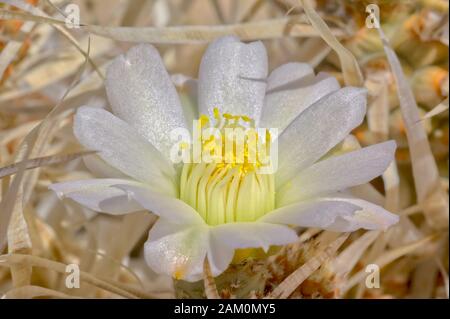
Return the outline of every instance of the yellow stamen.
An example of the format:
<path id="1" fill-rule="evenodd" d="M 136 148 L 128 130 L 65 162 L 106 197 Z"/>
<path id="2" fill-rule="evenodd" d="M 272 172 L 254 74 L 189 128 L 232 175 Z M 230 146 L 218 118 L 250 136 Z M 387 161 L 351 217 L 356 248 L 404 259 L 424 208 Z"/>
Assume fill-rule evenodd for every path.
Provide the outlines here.
<path id="1" fill-rule="evenodd" d="M 181 200 L 194 207 L 206 222 L 211 225 L 234 222 L 249 222 L 257 219 L 273 209 L 275 204 L 274 178 L 272 174 L 258 174 L 258 170 L 262 165 L 260 158 L 260 153 L 257 147 L 258 135 L 254 125 L 254 121 L 247 116 L 227 114 L 220 115 L 218 109 L 214 109 L 215 127 L 221 131 L 221 139 L 212 136 L 202 141 L 202 154 L 209 153 L 217 147 L 222 150 L 220 160 L 207 163 L 184 164 L 181 175 L 180 192 Z M 239 148 L 236 142 L 236 136 L 232 134 L 227 134 L 227 130 L 235 128 L 244 128 L 246 133 L 243 148 Z M 271 135 L 267 130 L 264 140 L 266 149 L 264 155 L 268 154 L 267 150 L 271 141 Z M 202 114 L 200 121 L 202 128 L 211 121 Z M 239 120 L 251 125 L 250 127 L 242 126 Z"/>

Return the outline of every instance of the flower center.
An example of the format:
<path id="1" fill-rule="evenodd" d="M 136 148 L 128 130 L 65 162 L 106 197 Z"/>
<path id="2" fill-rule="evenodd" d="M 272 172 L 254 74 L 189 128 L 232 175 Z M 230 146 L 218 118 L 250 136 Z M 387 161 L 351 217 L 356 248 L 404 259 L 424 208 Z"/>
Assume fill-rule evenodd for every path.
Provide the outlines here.
<path id="1" fill-rule="evenodd" d="M 202 128 L 215 129 L 215 133 L 206 138 L 202 137 L 201 148 L 202 159 L 207 154 L 211 161 L 197 161 L 183 164 L 180 182 L 180 199 L 196 209 L 208 225 L 213 225 L 235 222 L 247 222 L 254 221 L 268 212 L 274 209 L 275 200 L 274 181 L 274 174 L 262 174 L 259 170 L 264 164 L 264 158 L 270 152 L 270 135 L 267 131 L 263 144 L 258 145 L 258 135 L 254 126 L 254 121 L 245 116 L 225 114 L 220 115 L 216 108 L 214 114 L 215 121 L 214 125 L 210 124 L 209 118 L 203 115 L 200 117 L 199 124 Z M 236 134 L 236 128 L 245 129 L 245 135 Z"/>

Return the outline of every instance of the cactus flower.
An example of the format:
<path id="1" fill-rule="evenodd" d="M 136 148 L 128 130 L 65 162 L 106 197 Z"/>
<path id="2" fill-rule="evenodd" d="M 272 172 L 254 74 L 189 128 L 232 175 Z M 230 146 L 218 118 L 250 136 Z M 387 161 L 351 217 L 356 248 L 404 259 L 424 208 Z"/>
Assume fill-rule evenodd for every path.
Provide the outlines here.
<path id="1" fill-rule="evenodd" d="M 74 119 L 74 135 L 84 147 L 98 152 L 85 158 L 86 165 L 99 178 L 58 183 L 50 186 L 59 196 L 69 198 L 95 211 L 116 215 L 147 209 L 160 217 L 151 229 L 144 249 L 146 262 L 154 271 L 187 281 L 196 281 L 202 278 L 204 260 L 208 260 L 212 274 L 216 276 L 224 272 L 232 261 L 236 248 L 262 248 L 267 251 L 270 246 L 288 244 L 297 240 L 296 227 L 314 227 L 340 232 L 350 232 L 360 229 L 385 229 L 399 221 L 397 216 L 370 202 L 352 196 L 347 189 L 366 183 L 383 173 L 393 159 L 396 146 L 393 140 L 337 155 L 330 151 L 341 142 L 363 121 L 366 111 L 366 93 L 364 89 L 352 87 L 341 88 L 335 78 L 323 73 L 315 74 L 307 63 L 289 63 L 276 68 L 269 75 L 266 50 L 261 42 L 242 43 L 236 37 L 228 36 L 217 39 L 209 45 L 201 61 L 197 86 L 197 117 L 202 127 L 217 127 L 221 132 L 240 123 L 248 129 L 275 128 L 279 131 L 276 138 L 278 163 L 277 169 L 270 173 L 260 173 L 258 162 L 248 161 L 245 153 L 243 161 L 174 163 L 170 154 L 174 143 L 169 133 L 178 128 L 192 129 L 185 109 L 156 49 L 149 44 L 139 44 L 112 61 L 106 73 L 106 90 L 112 111 L 85 106 L 79 108 Z"/>

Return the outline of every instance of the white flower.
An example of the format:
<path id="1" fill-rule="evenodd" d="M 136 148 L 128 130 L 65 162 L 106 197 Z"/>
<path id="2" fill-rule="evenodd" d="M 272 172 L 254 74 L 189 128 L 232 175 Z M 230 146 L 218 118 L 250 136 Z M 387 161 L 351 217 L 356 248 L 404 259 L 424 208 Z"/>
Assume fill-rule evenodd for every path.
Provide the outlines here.
<path id="1" fill-rule="evenodd" d="M 249 117 L 256 126 L 279 129 L 278 148 L 279 165 L 275 175 L 260 175 L 254 170 L 236 170 L 236 166 L 219 166 L 215 164 L 182 164 L 180 169 L 168 159 L 173 142 L 169 138 L 170 130 L 181 127 L 190 128 L 176 91 L 156 49 L 146 43 L 136 46 L 114 60 L 107 70 L 106 89 L 113 113 L 98 108 L 80 107 L 75 117 L 74 132 L 80 143 L 89 149 L 98 150 L 98 156 L 86 157 L 86 165 L 101 178 L 53 184 L 51 188 L 61 196 L 70 198 L 96 211 L 114 214 L 124 214 L 145 208 L 160 217 L 151 230 L 145 246 L 145 257 L 149 266 L 157 272 L 190 281 L 202 279 L 203 263 L 207 257 L 214 277 L 221 274 L 232 261 L 235 249 L 257 247 L 267 249 L 272 245 L 282 245 L 296 241 L 297 235 L 291 226 L 314 227 L 347 233 L 359 229 L 385 229 L 398 221 L 398 217 L 367 201 L 349 196 L 346 189 L 369 181 L 382 173 L 393 159 L 396 144 L 390 141 L 331 157 L 329 151 L 349 135 L 352 129 L 361 124 L 366 112 L 366 90 L 351 87 L 341 88 L 333 77 L 323 74 L 315 76 L 311 67 L 302 63 L 288 63 L 274 70 L 269 76 L 266 51 L 261 41 L 245 44 L 230 36 L 218 39 L 209 46 L 201 62 L 198 84 L 198 113 L 214 118 L 214 107 L 223 113 Z"/>

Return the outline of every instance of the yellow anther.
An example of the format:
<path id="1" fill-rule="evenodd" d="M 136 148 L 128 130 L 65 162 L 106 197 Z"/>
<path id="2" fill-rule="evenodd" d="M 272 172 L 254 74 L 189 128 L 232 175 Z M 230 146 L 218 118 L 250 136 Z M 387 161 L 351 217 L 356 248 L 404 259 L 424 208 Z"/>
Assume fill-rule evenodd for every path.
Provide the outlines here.
<path id="1" fill-rule="evenodd" d="M 181 280 L 184 276 L 184 269 L 181 268 L 183 267 L 178 267 L 178 269 L 176 269 L 173 275 L 173 277 L 177 280 Z"/>
<path id="2" fill-rule="evenodd" d="M 220 120 L 220 112 L 218 108 L 216 106 L 213 110 L 214 117 L 216 120 Z"/>
<path id="3" fill-rule="evenodd" d="M 216 144 L 214 139 L 206 141 L 204 145 L 203 146 L 206 151 L 210 151 L 210 150 L 214 149 Z"/>
<path id="4" fill-rule="evenodd" d="M 202 114 L 199 119 L 200 125 L 202 127 L 209 123 L 209 119 L 208 116 L 207 116 L 203 114 Z"/>
<path id="5" fill-rule="evenodd" d="M 229 120 L 234 119 L 237 117 L 228 113 L 224 113 L 223 116 L 223 118 L 227 119 Z"/>
<path id="6" fill-rule="evenodd" d="M 190 146 L 189 143 L 185 142 L 182 142 L 178 145 L 180 145 L 180 149 L 182 150 L 187 149 L 189 149 Z"/>
<path id="7" fill-rule="evenodd" d="M 269 130 L 266 130 L 266 143 L 270 143 L 271 141 L 271 135 Z"/>
<path id="8" fill-rule="evenodd" d="M 260 157 L 259 149 L 256 144 L 259 143 L 258 138 L 258 134 L 254 126 L 254 120 L 246 115 L 235 115 L 228 113 L 221 114 L 218 108 L 213 108 L 213 114 L 216 121 L 215 125 L 209 124 L 211 127 L 215 127 L 221 131 L 222 135 L 222 140 L 217 140 L 216 136 L 210 136 L 208 140 L 202 140 L 202 152 L 209 154 L 217 147 L 221 148 L 221 156 L 216 162 L 217 164 L 224 163 L 219 168 L 228 170 L 236 168 L 241 174 L 245 174 L 249 172 L 255 171 L 264 165 Z M 234 133 L 232 139 L 223 131 L 228 128 L 235 129 L 240 128 L 245 130 L 246 138 L 243 148 L 239 148 L 234 140 Z M 265 148 L 264 157 L 270 149 L 271 136 L 269 131 L 266 130 L 264 139 L 261 146 Z M 202 126 L 208 123 L 211 123 L 206 115 L 200 115 L 200 121 Z M 251 124 L 250 127 L 241 125 L 238 120 Z M 233 145 L 232 149 L 227 149 L 226 145 Z M 244 154 L 237 155 L 238 149 Z"/>

